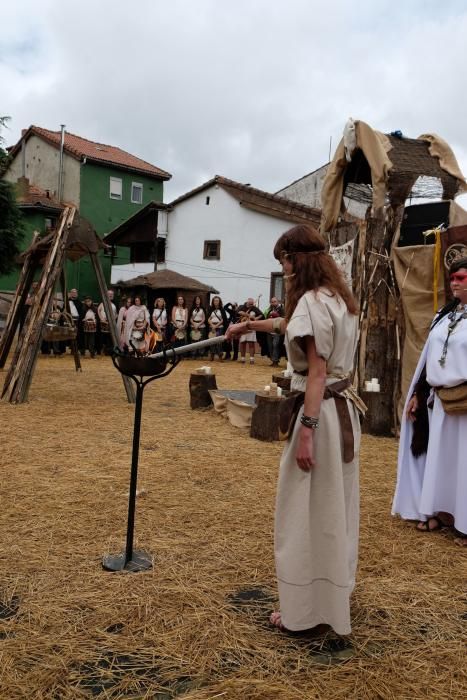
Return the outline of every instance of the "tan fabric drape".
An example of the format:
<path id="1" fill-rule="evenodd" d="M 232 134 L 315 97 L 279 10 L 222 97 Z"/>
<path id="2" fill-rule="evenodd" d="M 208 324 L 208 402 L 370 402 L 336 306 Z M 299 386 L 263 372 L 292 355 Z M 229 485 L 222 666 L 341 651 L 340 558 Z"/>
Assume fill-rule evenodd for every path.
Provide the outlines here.
<path id="1" fill-rule="evenodd" d="M 392 166 L 388 153 L 392 147 L 390 141 L 386 135 L 373 129 L 363 121 L 355 121 L 355 127 L 357 148 L 361 149 L 371 169 L 373 192 L 373 210 L 376 217 L 382 214 L 385 201 L 387 179 Z M 344 141 L 341 140 L 327 171 L 324 181 L 321 195 L 322 203 L 322 214 L 321 229 L 323 233 L 331 231 L 337 225 L 342 203 L 344 182 L 344 174 L 348 164 L 345 156 Z"/>
<path id="2" fill-rule="evenodd" d="M 402 353 L 401 376 L 401 397 L 398 409 L 398 413 L 400 418 L 408 389 L 417 363 L 428 334 L 429 328 L 434 317 L 433 306 L 433 267 L 434 245 L 398 247 L 393 248 L 392 254 L 397 284 L 400 291 L 405 321 L 405 339 Z M 440 271 L 438 289 L 438 299 L 444 304 L 444 277 Z"/>
<path id="3" fill-rule="evenodd" d="M 418 137 L 419 140 L 427 141 L 429 144 L 429 151 L 431 156 L 438 158 L 440 167 L 452 176 L 459 180 L 459 192 L 463 191 L 467 191 L 467 183 L 462 173 L 452 150 L 448 143 L 443 139 L 435 134 L 424 134 Z"/>

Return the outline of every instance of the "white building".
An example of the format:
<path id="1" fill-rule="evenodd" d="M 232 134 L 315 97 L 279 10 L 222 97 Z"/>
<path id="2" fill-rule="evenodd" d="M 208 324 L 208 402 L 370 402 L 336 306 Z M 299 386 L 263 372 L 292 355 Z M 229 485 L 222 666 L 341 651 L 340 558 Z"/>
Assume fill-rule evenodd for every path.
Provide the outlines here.
<path id="1" fill-rule="evenodd" d="M 199 187 L 183 195 L 168 205 L 150 205 L 108 235 L 105 240 L 114 245 L 128 245 L 132 250 L 132 263 L 128 265 L 113 265 L 112 270 L 112 283 L 127 280 L 155 270 L 168 269 L 196 279 L 219 290 L 224 303 L 230 301 L 242 303 L 249 297 L 253 297 L 263 307 L 272 295 L 283 297 L 281 270 L 272 253 L 277 238 L 286 230 L 297 223 L 308 223 L 319 226 L 320 211 L 280 196 L 271 194 L 217 175 Z M 139 244 L 148 245 L 148 235 L 152 236 L 152 253 L 144 262 L 136 252 Z M 144 222 L 145 209 L 150 221 Z"/>

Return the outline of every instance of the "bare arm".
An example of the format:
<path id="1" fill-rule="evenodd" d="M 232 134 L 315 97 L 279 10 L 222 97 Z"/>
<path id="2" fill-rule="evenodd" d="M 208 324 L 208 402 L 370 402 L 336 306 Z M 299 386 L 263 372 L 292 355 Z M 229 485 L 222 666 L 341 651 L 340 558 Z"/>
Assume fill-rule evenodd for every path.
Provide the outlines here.
<path id="1" fill-rule="evenodd" d="M 325 387 L 327 370 L 326 361 L 317 354 L 315 341 L 313 337 L 309 336 L 306 339 L 306 351 L 308 366 L 308 373 L 305 394 L 304 411 L 304 415 L 313 418 L 319 418 Z M 296 454 L 297 463 L 300 469 L 307 472 L 316 466 L 314 454 L 314 448 L 315 430 L 301 424 Z"/>
<path id="2" fill-rule="evenodd" d="M 235 324 L 228 327 L 226 334 L 227 339 L 239 335 L 241 335 L 250 331 L 254 331 L 273 332 L 277 324 L 281 334 L 285 334 L 287 323 L 284 318 L 269 318 L 271 319 L 257 320 L 251 320 Z"/>

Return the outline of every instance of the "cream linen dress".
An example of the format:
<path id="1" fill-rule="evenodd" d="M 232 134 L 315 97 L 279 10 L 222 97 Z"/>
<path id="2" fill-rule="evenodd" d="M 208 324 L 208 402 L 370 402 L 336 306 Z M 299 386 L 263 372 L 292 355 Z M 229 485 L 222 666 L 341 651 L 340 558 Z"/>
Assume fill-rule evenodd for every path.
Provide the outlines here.
<path id="1" fill-rule="evenodd" d="M 347 400 L 353 427 L 355 448 L 354 461 L 343 463 L 343 442 L 334 400 L 329 398 L 321 403 L 319 428 L 314 432 L 315 467 L 308 473 L 300 470 L 295 459 L 302 409 L 299 414 L 292 436 L 287 443 L 280 462 L 275 522 L 275 553 L 282 624 L 288 629 L 297 631 L 307 629 L 323 623 L 329 625 L 340 635 L 350 634 L 350 597 L 354 587 L 358 553 L 359 511 L 359 477 L 360 421 L 354 404 Z M 314 335 L 317 353 L 327 361 L 327 385 L 352 374 L 358 335 L 358 317 L 349 313 L 344 302 L 324 289 L 315 292 L 308 292 L 301 297 L 287 327 L 286 341 L 289 360 L 295 372 L 307 370 L 307 358 L 301 338 Z M 292 389 L 305 390 L 306 377 L 293 373 Z"/>

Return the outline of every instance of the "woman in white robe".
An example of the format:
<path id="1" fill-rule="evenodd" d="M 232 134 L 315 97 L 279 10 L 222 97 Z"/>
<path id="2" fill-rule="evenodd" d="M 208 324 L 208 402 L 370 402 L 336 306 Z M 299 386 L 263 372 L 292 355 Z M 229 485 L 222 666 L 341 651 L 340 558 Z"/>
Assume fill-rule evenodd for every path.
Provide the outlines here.
<path id="1" fill-rule="evenodd" d="M 433 323 L 414 375 L 406 403 L 401 431 L 398 464 L 398 475 L 392 511 L 405 519 L 418 521 L 417 528 L 422 531 L 434 531 L 446 524 L 453 524 L 460 536 L 455 542 L 467 546 L 467 412 L 459 415 L 450 415 L 445 412 L 441 401 L 433 387 L 453 387 L 467 383 L 467 257 L 453 263 L 450 269 L 451 280 L 450 285 L 455 300 L 445 307 Z M 426 379 L 428 392 L 428 418 L 429 430 L 427 444 L 422 452 L 412 449 L 415 423 L 422 419 L 416 391 L 422 372 Z"/>
<path id="2" fill-rule="evenodd" d="M 312 630 L 320 633 L 323 625 L 330 626 L 340 635 L 350 634 L 350 597 L 354 586 L 357 562 L 359 517 L 359 478 L 358 474 L 360 426 L 356 404 L 358 400 L 350 387 L 358 334 L 357 306 L 334 260 L 326 253 L 324 240 L 316 230 L 308 226 L 299 225 L 282 235 L 274 247 L 274 255 L 282 264 L 287 287 L 286 317 L 246 322 L 229 327 L 227 337 L 253 330 L 285 333 L 289 360 L 293 368 L 292 389 L 303 392 L 303 403 L 281 459 L 276 503 L 275 528 L 275 555 L 281 612 L 271 614 L 271 623 L 282 630 L 301 632 Z"/>

